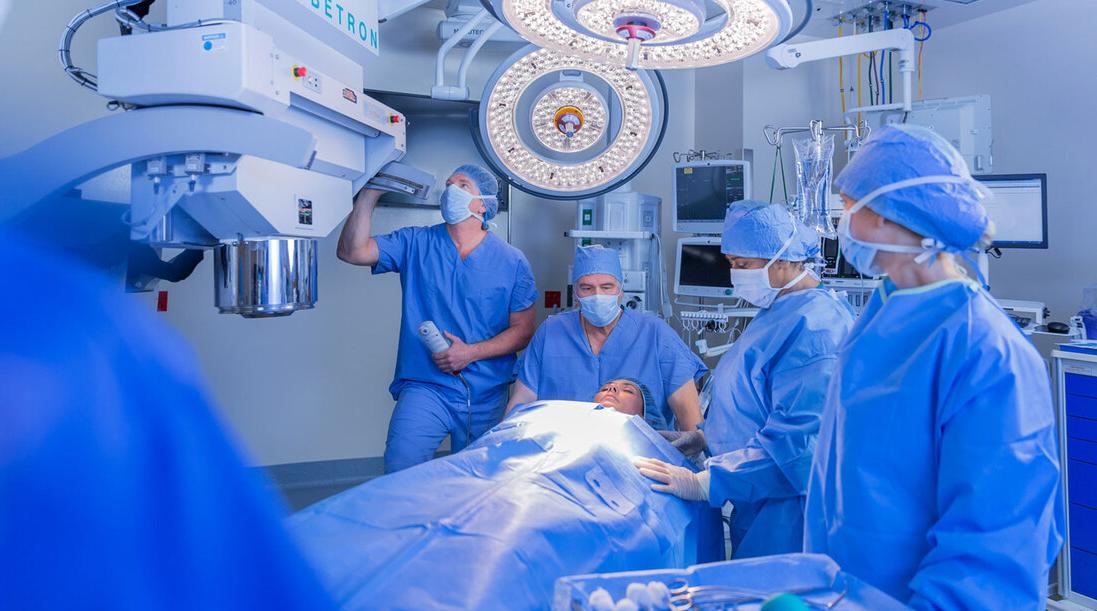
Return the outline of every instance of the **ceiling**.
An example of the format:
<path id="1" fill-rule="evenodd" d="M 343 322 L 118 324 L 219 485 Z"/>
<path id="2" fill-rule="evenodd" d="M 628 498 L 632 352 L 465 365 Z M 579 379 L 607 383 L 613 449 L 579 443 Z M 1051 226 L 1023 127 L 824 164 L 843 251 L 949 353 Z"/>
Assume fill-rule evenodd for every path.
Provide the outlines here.
<path id="1" fill-rule="evenodd" d="M 809 36 L 822 37 L 830 37 L 835 35 L 836 26 L 834 18 L 851 11 L 862 13 L 868 9 L 879 15 L 885 4 L 890 5 L 892 11 L 905 4 L 928 9 L 927 21 L 934 29 L 943 28 L 1029 3 L 1035 0 L 922 0 L 914 1 L 892 0 L 888 3 L 881 0 L 814 0 L 814 16 L 803 32 Z M 805 6 L 805 0 L 788 0 L 798 21 L 802 16 Z"/>

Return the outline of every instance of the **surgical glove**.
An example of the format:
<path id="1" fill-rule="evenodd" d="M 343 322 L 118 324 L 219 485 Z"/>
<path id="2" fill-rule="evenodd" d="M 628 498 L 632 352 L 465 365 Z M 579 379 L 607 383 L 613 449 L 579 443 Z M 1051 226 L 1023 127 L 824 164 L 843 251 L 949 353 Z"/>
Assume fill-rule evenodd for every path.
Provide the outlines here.
<path id="1" fill-rule="evenodd" d="M 661 483 L 650 485 L 653 490 L 672 494 L 686 500 L 695 501 L 707 501 L 709 492 L 709 473 L 706 469 L 700 473 L 695 473 L 685 468 L 673 465 L 651 458 L 638 458 L 633 462 L 642 475 Z"/>
<path id="2" fill-rule="evenodd" d="M 686 457 L 693 460 L 700 456 L 703 452 L 707 450 L 707 443 L 703 431 L 699 429 L 692 431 L 657 431 Z"/>

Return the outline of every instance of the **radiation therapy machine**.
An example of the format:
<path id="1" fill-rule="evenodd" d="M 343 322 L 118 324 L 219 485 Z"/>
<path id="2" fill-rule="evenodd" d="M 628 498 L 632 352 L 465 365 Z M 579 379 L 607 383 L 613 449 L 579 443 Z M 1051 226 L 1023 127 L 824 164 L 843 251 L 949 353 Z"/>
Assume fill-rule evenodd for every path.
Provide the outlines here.
<path id="1" fill-rule="evenodd" d="M 435 177 L 399 162 L 406 152 L 404 115 L 363 94 L 363 66 L 377 54 L 377 5 L 367 0 L 342 0 L 337 20 L 322 3 L 293 0 L 175 0 L 166 2 L 167 24 L 152 24 L 130 10 L 138 0 L 116 0 L 98 5 L 75 16 L 62 34 L 58 53 L 63 69 L 77 84 L 104 97 L 113 113 L 68 129 L 0 162 L 0 222 L 42 233 L 58 232 L 86 202 L 122 204 L 120 217 L 132 239 L 159 248 L 214 249 L 215 303 L 220 311 L 251 317 L 278 316 L 313 307 L 317 298 L 317 239 L 327 236 L 350 213 L 353 195 L 365 185 L 427 198 Z M 89 19 L 110 14 L 130 34 L 98 40 L 96 71 L 82 68 L 70 48 L 74 35 Z"/>

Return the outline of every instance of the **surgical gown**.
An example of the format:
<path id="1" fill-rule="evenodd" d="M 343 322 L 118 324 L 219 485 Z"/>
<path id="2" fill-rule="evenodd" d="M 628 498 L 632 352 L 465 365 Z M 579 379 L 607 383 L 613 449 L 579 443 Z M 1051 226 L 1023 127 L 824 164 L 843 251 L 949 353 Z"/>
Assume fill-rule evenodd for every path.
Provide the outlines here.
<path id="1" fill-rule="evenodd" d="M 5 261 L 5 281 L 12 289 L 0 308 L 0 609 L 326 609 L 334 606 L 284 529 L 280 507 L 264 481 L 247 470 L 214 415 L 191 352 L 174 332 L 105 280 L 76 261 L 0 235 L 0 260 Z"/>
<path id="2" fill-rule="evenodd" d="M 474 250 L 462 260 L 443 223 L 428 227 L 409 227 L 375 237 L 381 256 L 372 273 L 399 272 L 403 296 L 396 371 L 389 391 L 398 402 L 391 422 L 386 453 L 386 471 L 392 472 L 429 459 L 448 432 L 454 433 L 453 447 L 458 450 L 469 442 L 464 430 L 468 422 L 466 388 L 456 376 L 442 372 L 418 337 L 418 326 L 431 319 L 440 331 L 452 333 L 468 344 L 489 340 L 508 328 L 510 314 L 531 308 L 538 295 L 530 267 L 523 253 L 489 232 Z M 514 379 L 515 354 L 472 362 L 462 373 L 471 388 L 473 439 L 502 419 L 506 388 Z"/>
<path id="3" fill-rule="evenodd" d="M 655 429 L 671 429 L 675 420 L 666 399 L 685 383 L 698 379 L 708 370 L 663 319 L 625 308 L 598 355 L 594 355 L 582 327 L 579 310 L 568 311 L 550 317 L 538 328 L 520 364 L 519 380 L 541 400 L 567 400 L 590 401 L 603 383 L 620 378 L 633 378 L 643 382 L 652 392 L 659 412 L 645 415 L 645 420 Z"/>
<path id="4" fill-rule="evenodd" d="M 1047 370 L 1037 351 L 984 291 L 972 282 L 955 280 L 899 291 L 889 281 L 874 295 L 843 346 L 829 393 L 808 494 L 805 536 L 806 551 L 830 554 L 843 568 L 917 609 L 1044 609 L 1049 570 L 1062 543 L 1063 513 L 1055 423 Z"/>
<path id="5" fill-rule="evenodd" d="M 713 458 L 707 462 L 710 473 L 710 501 L 718 507 L 729 501 L 736 506 L 731 527 L 732 548 L 735 559 L 801 551 L 803 535 L 803 509 L 813 453 L 828 384 L 836 364 L 838 348 L 854 323 L 848 304 L 827 289 L 815 288 L 786 294 L 758 314 L 719 363 L 711 379 L 712 398 L 703 428 Z"/>

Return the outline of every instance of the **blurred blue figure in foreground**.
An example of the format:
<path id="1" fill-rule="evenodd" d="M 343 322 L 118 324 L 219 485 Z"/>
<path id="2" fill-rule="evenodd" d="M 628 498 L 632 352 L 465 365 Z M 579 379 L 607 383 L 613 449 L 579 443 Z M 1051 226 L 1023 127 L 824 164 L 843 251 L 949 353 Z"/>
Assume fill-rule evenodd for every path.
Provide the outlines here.
<path id="1" fill-rule="evenodd" d="M 177 336 L 80 263 L 9 236 L 1 236 L 0 249 L 7 287 L 17 288 L 0 305 L 0 515 L 0 609 L 326 609 L 333 605 L 283 528 L 279 507 L 269 491 L 248 471 L 213 415 L 191 352 Z"/>

